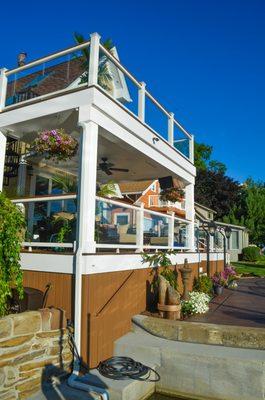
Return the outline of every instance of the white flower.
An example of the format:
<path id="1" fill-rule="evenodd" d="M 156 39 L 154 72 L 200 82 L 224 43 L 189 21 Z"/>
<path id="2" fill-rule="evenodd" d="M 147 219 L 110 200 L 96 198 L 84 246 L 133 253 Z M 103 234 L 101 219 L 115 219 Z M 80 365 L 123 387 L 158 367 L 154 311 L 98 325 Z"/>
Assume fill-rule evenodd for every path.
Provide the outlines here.
<path id="1" fill-rule="evenodd" d="M 194 292 L 190 292 L 189 297 L 190 297 L 188 301 L 182 303 L 185 304 L 183 305 L 189 306 L 191 315 L 192 314 L 202 314 L 206 313 L 209 309 L 209 303 L 211 299 L 207 294 L 199 292 L 193 291 Z"/>

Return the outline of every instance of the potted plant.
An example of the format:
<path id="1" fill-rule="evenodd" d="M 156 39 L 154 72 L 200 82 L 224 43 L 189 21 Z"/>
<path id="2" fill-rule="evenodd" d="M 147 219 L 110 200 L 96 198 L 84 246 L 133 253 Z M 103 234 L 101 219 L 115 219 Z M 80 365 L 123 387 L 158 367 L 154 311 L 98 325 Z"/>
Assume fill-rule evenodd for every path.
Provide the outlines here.
<path id="1" fill-rule="evenodd" d="M 212 278 L 214 291 L 216 295 L 221 295 L 223 292 L 224 287 L 227 286 L 227 280 L 224 275 L 223 272 L 219 272 L 219 273 L 216 272 L 213 276 Z"/>
<path id="2" fill-rule="evenodd" d="M 231 266 L 226 266 L 223 272 L 223 276 L 227 282 L 227 287 L 230 289 L 236 289 L 238 285 L 237 285 L 236 281 L 238 278 L 235 269 Z"/>
<path id="3" fill-rule="evenodd" d="M 178 201 L 182 201 L 185 193 L 184 192 L 182 189 L 172 187 L 174 188 L 165 189 L 161 191 L 160 196 L 161 200 L 164 201 L 168 201 L 174 203 Z"/>
<path id="4" fill-rule="evenodd" d="M 44 155 L 46 159 L 52 159 L 56 161 L 66 161 L 70 159 L 77 153 L 78 145 L 78 141 L 73 137 L 65 132 L 64 129 L 55 129 L 51 130 L 47 130 L 39 133 L 37 137 L 33 142 L 31 149 L 34 153 L 40 154 Z"/>

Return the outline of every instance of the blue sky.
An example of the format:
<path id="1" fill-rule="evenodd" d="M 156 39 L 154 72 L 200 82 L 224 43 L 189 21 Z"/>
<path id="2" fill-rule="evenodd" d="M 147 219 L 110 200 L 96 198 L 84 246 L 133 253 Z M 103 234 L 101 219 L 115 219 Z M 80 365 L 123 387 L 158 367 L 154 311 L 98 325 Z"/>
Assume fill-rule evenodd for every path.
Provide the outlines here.
<path id="1" fill-rule="evenodd" d="M 146 82 L 149 90 L 170 110 L 174 112 L 176 117 L 195 137 L 197 141 L 211 144 L 214 148 L 214 158 L 224 162 L 228 167 L 228 174 L 241 182 L 250 176 L 257 180 L 265 180 L 264 156 L 265 76 L 265 0 L 141 0 L 128 1 L 114 0 L 110 1 L 102 0 L 96 2 L 75 0 L 74 2 L 57 0 L 41 2 L 17 1 L 5 2 L 1 5 L 0 44 L 0 65 L 9 68 L 16 66 L 16 55 L 21 51 L 27 51 L 29 61 L 73 44 L 72 32 L 78 31 L 86 35 L 97 30 L 104 38 L 111 37 L 118 49 L 122 63 L 139 79 Z"/>

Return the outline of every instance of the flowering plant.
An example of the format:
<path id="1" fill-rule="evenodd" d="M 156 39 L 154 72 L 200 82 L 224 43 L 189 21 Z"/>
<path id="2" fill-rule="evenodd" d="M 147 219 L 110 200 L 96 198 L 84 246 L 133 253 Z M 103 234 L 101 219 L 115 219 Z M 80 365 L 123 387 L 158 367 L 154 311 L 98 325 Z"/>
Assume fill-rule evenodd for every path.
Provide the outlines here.
<path id="1" fill-rule="evenodd" d="M 216 272 L 212 278 L 213 284 L 215 285 L 227 287 L 232 281 L 236 279 L 236 271 L 230 266 L 226 266 L 224 270 L 224 271 L 217 273 Z"/>
<path id="2" fill-rule="evenodd" d="M 227 280 L 226 275 L 225 277 L 224 272 L 217 272 L 213 275 L 212 279 L 214 287 L 215 286 L 223 286 L 223 287 L 227 286 L 228 281 Z"/>
<path id="3" fill-rule="evenodd" d="M 173 202 L 181 201 L 183 198 L 185 194 L 185 193 L 182 189 L 172 187 L 174 188 L 170 188 L 162 190 L 160 194 L 160 197 L 162 201 L 169 201 L 175 203 Z"/>
<path id="4" fill-rule="evenodd" d="M 204 293 L 193 291 L 189 293 L 189 300 L 187 301 L 183 301 L 182 304 L 182 313 L 185 315 L 202 314 L 206 313 L 209 309 L 209 303 L 211 299 L 212 298 L 208 295 Z"/>
<path id="5" fill-rule="evenodd" d="M 34 141 L 31 149 L 38 153 L 45 154 L 45 158 L 48 159 L 62 160 L 64 161 L 69 159 L 75 155 L 78 147 L 78 143 L 76 139 L 69 135 L 62 129 L 56 129 L 44 131 L 38 134 L 38 137 Z"/>

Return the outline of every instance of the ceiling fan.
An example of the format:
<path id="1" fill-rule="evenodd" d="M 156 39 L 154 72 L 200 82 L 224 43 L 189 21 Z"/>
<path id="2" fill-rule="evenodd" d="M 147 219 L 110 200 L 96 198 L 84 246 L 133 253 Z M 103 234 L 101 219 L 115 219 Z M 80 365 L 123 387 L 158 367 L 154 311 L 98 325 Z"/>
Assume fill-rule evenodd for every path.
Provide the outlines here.
<path id="1" fill-rule="evenodd" d="M 129 172 L 129 169 L 119 168 L 113 168 L 115 164 L 108 162 L 108 158 L 106 157 L 102 157 L 102 162 L 99 163 L 98 169 L 104 172 L 108 175 L 112 175 L 112 171 Z"/>

